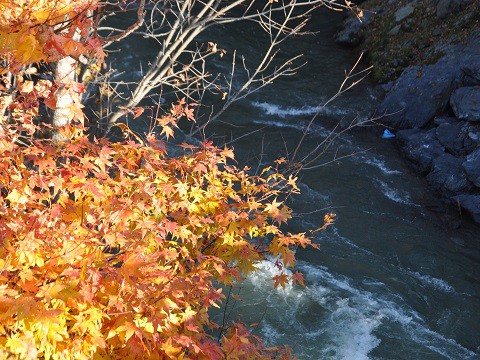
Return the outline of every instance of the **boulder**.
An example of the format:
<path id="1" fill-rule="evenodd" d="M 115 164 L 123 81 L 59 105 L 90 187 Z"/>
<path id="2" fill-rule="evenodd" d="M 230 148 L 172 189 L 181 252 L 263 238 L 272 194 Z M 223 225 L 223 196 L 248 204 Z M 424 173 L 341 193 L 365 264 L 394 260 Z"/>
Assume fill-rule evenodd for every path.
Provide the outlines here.
<path id="1" fill-rule="evenodd" d="M 468 155 L 463 163 L 463 167 L 466 173 L 469 180 L 476 186 L 480 188 L 480 149 L 477 149 L 469 155 Z"/>
<path id="2" fill-rule="evenodd" d="M 435 130 L 433 129 L 428 131 L 417 129 L 410 129 L 408 130 L 402 130 L 397 133 L 397 139 L 402 148 L 402 152 L 418 171 L 426 174 L 431 170 L 432 164 L 434 159 L 444 154 L 444 147 L 439 142 L 436 137 Z"/>
<path id="3" fill-rule="evenodd" d="M 452 13 L 457 12 L 463 9 L 473 2 L 473 0 L 439 0 L 437 4 L 436 11 L 437 17 L 441 19 L 445 19 L 446 18 Z"/>
<path id="4" fill-rule="evenodd" d="M 436 28 L 432 31 L 432 35 L 436 37 L 437 36 L 441 36 L 442 34 L 441 30 L 438 27 Z"/>
<path id="5" fill-rule="evenodd" d="M 356 17 L 350 17 L 343 22 L 342 30 L 337 33 L 335 39 L 338 44 L 346 46 L 353 47 L 359 45 L 363 39 L 364 35 L 364 30 L 370 22 L 372 17 L 372 12 L 365 12 L 360 20 Z"/>
<path id="6" fill-rule="evenodd" d="M 472 152 L 479 144 L 478 140 L 472 139 L 471 135 L 476 129 L 466 122 L 462 122 L 450 123 L 446 122 L 439 125 L 436 129 L 436 136 L 440 143 L 450 152 L 458 156 L 464 156 Z"/>
<path id="7" fill-rule="evenodd" d="M 445 54 L 436 64 L 409 67 L 403 71 L 392 89 L 386 96 L 379 106 L 377 112 L 383 115 L 386 125 L 399 129 L 421 128 L 426 126 L 435 115 L 443 111 L 449 104 L 452 91 L 464 82 L 466 78 L 473 78 L 477 76 L 480 68 L 480 42 L 478 38 L 472 36 L 467 45 L 456 45 L 443 48 Z"/>
<path id="8" fill-rule="evenodd" d="M 428 174 L 427 179 L 434 189 L 443 192 L 457 193 L 468 190 L 470 186 L 467 176 L 462 165 L 463 160 L 450 154 L 443 154 L 434 160 L 432 164 L 432 171 Z"/>
<path id="9" fill-rule="evenodd" d="M 478 68 L 470 68 L 466 67 L 462 69 L 463 76 L 462 83 L 465 86 L 475 86 L 480 85 L 480 67 Z"/>
<path id="10" fill-rule="evenodd" d="M 450 99 L 450 103 L 455 114 L 457 118 L 473 122 L 480 122 L 480 86 L 469 86 L 460 88 L 454 91 Z"/>
<path id="11" fill-rule="evenodd" d="M 459 120 L 456 118 L 452 116 L 438 116 L 440 117 L 435 117 L 434 122 L 435 125 L 439 126 L 446 123 L 451 124 L 455 124 L 459 123 Z"/>
<path id="12" fill-rule="evenodd" d="M 378 111 L 385 116 L 385 120 L 393 127 L 402 129 L 417 128 L 423 127 L 438 113 L 444 110 L 448 103 L 451 92 L 454 88 L 457 71 L 454 64 L 444 64 L 445 66 L 436 66 L 436 64 L 428 66 L 413 66 L 406 69 L 400 76 L 391 92 L 387 95 L 380 105 Z"/>
<path id="13" fill-rule="evenodd" d="M 401 25 L 397 25 L 393 27 L 388 33 L 388 35 L 392 36 L 396 36 L 399 32 L 401 29 Z"/>
<path id="14" fill-rule="evenodd" d="M 395 12 L 395 20 L 396 22 L 400 22 L 408 17 L 413 13 L 415 9 L 412 3 L 411 3 L 404 6 Z"/>
<path id="15" fill-rule="evenodd" d="M 463 194 L 461 195 L 455 196 L 454 198 L 459 204 L 472 218 L 475 222 L 480 223 L 480 195 L 475 195 Z"/>

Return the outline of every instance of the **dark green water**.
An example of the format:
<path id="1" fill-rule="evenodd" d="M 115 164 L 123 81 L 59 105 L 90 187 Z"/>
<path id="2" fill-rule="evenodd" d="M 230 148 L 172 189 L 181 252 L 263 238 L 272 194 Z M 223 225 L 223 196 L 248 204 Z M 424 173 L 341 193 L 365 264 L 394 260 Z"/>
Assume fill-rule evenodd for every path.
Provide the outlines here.
<path id="1" fill-rule="evenodd" d="M 370 131 L 354 130 L 339 137 L 319 161 L 329 163 L 334 156 L 353 155 L 301 174 L 301 195 L 295 197 L 291 203 L 296 215 L 290 225 L 297 231 L 319 228 L 326 212 L 333 211 L 338 215 L 335 225 L 317 236 L 315 240 L 322 249 L 297 251 L 297 267 L 306 277 L 306 287 L 289 287 L 285 290 L 274 290 L 270 279 L 277 271 L 270 261 L 263 263 L 259 272 L 244 284 L 241 291 L 243 301 L 236 303 L 231 318 L 259 324 L 255 332 L 272 345 L 289 344 L 298 356 L 305 359 L 480 359 L 480 232 L 477 226 L 467 226 L 451 231 L 423 206 L 430 198 L 426 183 L 409 170 L 394 148 L 392 140 L 383 140 Z M 233 142 L 238 160 L 256 166 L 260 161 L 264 164 L 294 149 L 308 121 L 322 103 L 336 92 L 344 73 L 356 60 L 352 52 L 338 48 L 333 41 L 335 27 L 341 18 L 330 12 L 321 12 L 314 15 L 312 28 L 320 32 L 315 36 L 295 40 L 285 45 L 285 52 L 304 53 L 308 63 L 295 78 L 284 79 L 230 108 L 217 123 L 207 128 L 207 136 L 219 142 L 229 141 L 254 130 L 259 131 Z M 328 135 L 334 122 L 368 118 L 377 103 L 377 95 L 367 80 L 325 109 L 310 131 L 302 148 L 305 154 Z M 228 48 L 234 45 L 253 61 L 262 47 L 260 31 L 247 27 L 238 27 L 222 34 L 218 45 Z M 129 43 L 129 51 L 122 53 L 120 68 L 124 67 L 131 74 L 140 73 L 138 61 L 148 59 L 153 49 L 140 41 Z M 219 68 L 229 66 L 226 62 L 215 64 Z"/>

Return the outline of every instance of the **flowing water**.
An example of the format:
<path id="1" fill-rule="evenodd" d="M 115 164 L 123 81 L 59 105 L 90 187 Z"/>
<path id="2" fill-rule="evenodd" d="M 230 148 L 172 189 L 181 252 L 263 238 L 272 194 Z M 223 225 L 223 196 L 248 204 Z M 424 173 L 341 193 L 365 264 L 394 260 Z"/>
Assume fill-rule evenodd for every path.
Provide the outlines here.
<path id="1" fill-rule="evenodd" d="M 290 223 L 291 230 L 304 231 L 322 226 L 324 214 L 331 211 L 338 215 L 335 225 L 322 232 L 317 232 L 314 241 L 321 249 L 298 250 L 296 270 L 302 271 L 306 279 L 306 287 L 289 286 L 284 290 L 274 290 L 271 279 L 278 271 L 271 262 L 264 262 L 258 272 L 243 284 L 241 291 L 242 300 L 235 304 L 229 318 L 260 324 L 254 330 L 270 345 L 289 344 L 301 359 L 480 359 L 480 234 L 478 226 L 466 225 L 458 230 L 451 230 L 423 205 L 430 197 L 425 181 L 410 171 L 395 149 L 392 139 L 382 139 L 371 131 L 355 129 L 338 137 L 317 162 L 328 164 L 301 173 L 301 195 L 293 197 L 291 205 L 296 214 Z M 341 18 L 330 12 L 322 11 L 314 15 L 312 28 L 319 31 L 318 35 L 294 40 L 286 45 L 287 51 L 304 53 L 309 63 L 293 78 L 280 79 L 276 84 L 235 105 L 215 124 L 207 128 L 207 136 L 221 142 L 234 140 L 233 145 L 239 161 L 248 163 L 254 168 L 287 153 L 291 155 L 306 125 L 322 103 L 336 92 L 345 72 L 356 61 L 354 53 L 337 47 L 332 40 L 335 28 Z M 329 135 L 335 122 L 368 118 L 378 101 L 372 84 L 366 81 L 321 111 L 307 135 L 302 151 L 306 153 Z M 223 34 L 218 44 L 227 48 L 234 45 L 253 59 L 262 47 L 261 36 L 249 27 L 239 27 Z M 138 56 L 149 59 L 149 49 L 140 42 L 130 44 L 132 54 L 121 58 L 126 69 L 138 68 Z M 230 64 L 226 61 L 215 66 L 226 67 Z"/>

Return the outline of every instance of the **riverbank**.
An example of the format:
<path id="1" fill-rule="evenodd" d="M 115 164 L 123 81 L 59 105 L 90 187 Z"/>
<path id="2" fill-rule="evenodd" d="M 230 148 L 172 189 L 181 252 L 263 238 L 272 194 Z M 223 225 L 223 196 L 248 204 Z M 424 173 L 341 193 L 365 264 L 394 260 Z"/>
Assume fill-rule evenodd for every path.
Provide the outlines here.
<path id="1" fill-rule="evenodd" d="M 480 2 L 469 0 L 401 0 L 385 2 L 370 0 L 361 4 L 363 15 L 361 19 L 351 16 L 344 22 L 343 29 L 337 34 L 336 41 L 345 46 L 355 47 L 364 52 L 372 65 L 375 80 L 380 83 L 385 95 L 376 112 L 376 116 L 381 116 L 381 123 L 395 134 L 399 149 L 411 165 L 426 178 L 431 187 L 447 205 L 458 207 L 461 216 L 470 218 L 480 223 Z"/>

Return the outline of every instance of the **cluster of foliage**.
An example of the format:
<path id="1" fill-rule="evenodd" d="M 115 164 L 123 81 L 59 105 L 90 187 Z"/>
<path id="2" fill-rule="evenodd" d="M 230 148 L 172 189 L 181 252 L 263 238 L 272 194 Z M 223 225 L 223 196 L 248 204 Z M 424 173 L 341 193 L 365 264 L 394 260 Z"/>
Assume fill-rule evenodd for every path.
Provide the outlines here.
<path id="1" fill-rule="evenodd" d="M 0 0 L 0 74 L 2 78 L 0 84 L 0 123 L 2 129 L 10 123 L 15 123 L 21 130 L 31 134 L 37 129 L 34 124 L 39 122 L 39 107 L 43 106 L 55 112 L 61 93 L 68 93 L 69 102 L 63 105 L 66 109 L 65 115 L 69 122 L 76 122 L 75 127 L 83 129 L 82 95 L 85 91 L 83 84 L 67 81 L 71 74 L 52 75 L 38 74 L 41 64 L 51 63 L 55 64 L 65 58 L 77 63 L 86 62 L 88 58 L 102 63 L 105 55 L 98 36 L 90 31 L 93 25 L 91 14 L 101 6 L 97 0 Z M 71 137 L 72 128 L 67 127 L 60 130 L 67 132 L 65 138 Z M 46 130 L 43 126 L 41 132 Z"/>
<path id="2" fill-rule="evenodd" d="M 2 359 L 12 355 L 30 359 L 149 358 L 270 358 L 278 349 L 264 349 L 259 341 L 240 326 L 230 328 L 218 344 L 206 334 L 206 329 L 215 329 L 216 325 L 209 320 L 208 309 L 219 304 L 223 296 L 218 284 L 232 285 L 254 270 L 256 264 L 270 254 L 279 258 L 281 265 L 293 265 L 294 253 L 290 246 L 308 246 L 311 242 L 301 234 L 284 234 L 278 226 L 289 217 L 290 209 L 274 199 L 287 189 L 296 190 L 293 178 L 286 179 L 274 171 L 263 177 L 255 177 L 227 163 L 232 151 L 205 144 L 199 149 L 184 144 L 185 155 L 168 159 L 163 143 L 151 137 L 144 143 L 135 142 L 111 143 L 105 140 L 92 143 L 83 137 L 58 145 L 36 140 L 28 147 L 22 147 L 4 136 L 0 141 L 0 236 L 2 240 L 0 251 L 0 343 L 3 350 Z M 282 271 L 275 279 L 275 287 L 291 280 L 302 283 L 301 274 L 297 273 L 290 278 Z"/>
<path id="3" fill-rule="evenodd" d="M 94 37 L 87 36 L 92 23 L 90 17 L 86 15 L 96 9 L 97 1 L 93 0 L 0 0 L 0 47 L 9 71 L 16 70 L 29 63 L 37 63 L 41 61 L 57 61 L 67 56 L 77 58 L 89 51 L 96 56 L 103 56 L 100 44 Z M 82 42 L 75 40 L 76 36 L 87 40 Z"/>
<path id="4" fill-rule="evenodd" d="M 226 328 L 215 324 L 209 317 L 209 308 L 220 306 L 223 298 L 222 286 L 233 286 L 252 272 L 261 260 L 274 258 L 280 273 L 274 279 L 274 287 L 283 286 L 290 281 L 303 284 L 302 274 L 298 273 L 288 276 L 283 267 L 294 265 L 294 247 L 313 245 L 305 235 L 285 233 L 279 228 L 290 216 L 290 209 L 279 199 L 298 190 L 293 176 L 282 176 L 277 167 L 265 169 L 259 177 L 234 165 L 232 151 L 206 142 L 198 147 L 181 144 L 182 154 L 173 158 L 168 156 L 165 143 L 152 133 L 142 141 L 123 126 L 125 141 L 89 140 L 82 132 L 82 124 L 70 123 L 64 130 L 64 143 L 37 138 L 35 121 L 41 105 L 55 108 L 55 83 L 44 79 L 29 79 L 24 67 L 40 61 L 57 61 L 64 57 L 94 56 L 89 52 L 96 49 L 95 38 L 81 44 L 73 36 L 89 26 L 89 13 L 97 3 L 90 0 L 25 0 L 12 2 L 0 0 L 0 50 L 5 67 L 2 83 L 17 95 L 7 103 L 3 98 L 2 110 L 10 113 L 8 124 L 2 116 L 0 142 L 0 358 L 5 359 L 153 359 L 290 358 L 290 349 L 268 348 L 243 325 L 234 323 Z M 164 116 L 155 120 L 168 138 L 179 117 L 192 118 L 192 110 L 181 100 Z M 84 118 L 77 105 L 71 118 Z M 81 85 L 77 84 L 74 92 L 81 94 Z M 215 332 L 221 335 L 218 342 L 212 336 Z M 333 220 L 327 215 L 326 224 Z"/>

